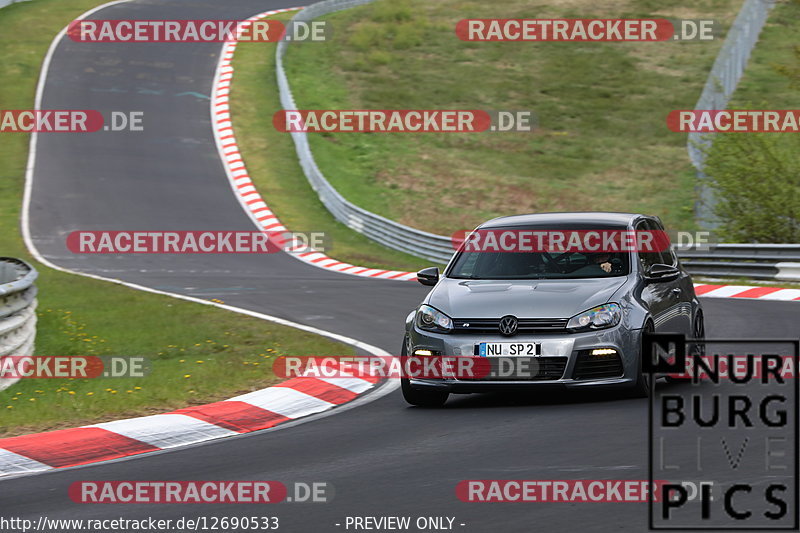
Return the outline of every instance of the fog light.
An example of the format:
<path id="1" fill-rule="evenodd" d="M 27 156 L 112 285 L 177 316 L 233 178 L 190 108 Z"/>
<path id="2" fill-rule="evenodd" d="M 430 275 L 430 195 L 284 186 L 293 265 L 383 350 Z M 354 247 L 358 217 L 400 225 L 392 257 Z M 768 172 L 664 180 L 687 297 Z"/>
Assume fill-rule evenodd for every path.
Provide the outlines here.
<path id="1" fill-rule="evenodd" d="M 414 355 L 417 356 L 432 356 L 433 352 L 430 350 L 423 349 L 419 349 L 414 351 Z"/>
<path id="2" fill-rule="evenodd" d="M 603 356 L 616 355 L 617 353 L 618 352 L 614 349 L 608 348 L 604 348 L 600 349 L 594 349 L 591 351 L 591 355 L 594 356 Z"/>

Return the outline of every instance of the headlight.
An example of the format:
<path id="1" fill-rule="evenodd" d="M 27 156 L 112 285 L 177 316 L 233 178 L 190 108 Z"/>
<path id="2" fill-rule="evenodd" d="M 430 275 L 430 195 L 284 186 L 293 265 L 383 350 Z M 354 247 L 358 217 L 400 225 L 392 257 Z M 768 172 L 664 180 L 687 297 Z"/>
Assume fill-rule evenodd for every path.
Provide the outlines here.
<path id="1" fill-rule="evenodd" d="M 567 328 L 577 330 L 592 330 L 612 327 L 618 324 L 621 318 L 621 310 L 619 305 L 615 303 L 611 303 L 602 305 L 586 311 L 573 317 L 568 321 Z"/>
<path id="2" fill-rule="evenodd" d="M 450 317 L 434 308 L 427 305 L 422 305 L 418 310 L 416 316 L 416 323 L 418 327 L 424 330 L 442 333 L 449 333 L 453 328 L 453 323 Z"/>

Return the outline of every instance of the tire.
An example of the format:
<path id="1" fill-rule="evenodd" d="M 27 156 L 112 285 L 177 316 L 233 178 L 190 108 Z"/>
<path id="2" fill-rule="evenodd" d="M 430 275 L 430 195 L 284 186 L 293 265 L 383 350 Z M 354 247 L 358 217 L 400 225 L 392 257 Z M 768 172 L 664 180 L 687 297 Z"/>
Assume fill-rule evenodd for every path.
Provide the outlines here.
<path id="1" fill-rule="evenodd" d="M 705 334 L 704 317 L 702 311 L 697 311 L 693 325 L 692 335 L 694 339 L 705 341 Z M 703 343 L 693 343 L 690 349 L 690 353 L 700 356 L 705 356 L 706 348 L 704 341 Z"/>
<path id="2" fill-rule="evenodd" d="M 641 348 L 638 360 L 638 369 L 637 369 L 635 382 L 629 392 L 629 396 L 633 398 L 645 398 L 649 396 L 651 391 L 650 376 L 643 372 L 643 362 L 642 355 L 644 350 Z M 651 322 L 647 322 L 643 331 L 643 332 L 652 333 L 654 332 L 654 327 Z"/>
<path id="3" fill-rule="evenodd" d="M 692 338 L 699 340 L 704 340 L 705 336 L 704 319 L 702 311 L 698 311 L 693 322 L 692 329 Z M 693 343 L 689 348 L 689 353 L 694 355 L 703 356 L 705 355 L 705 343 Z M 667 376 L 665 380 L 669 383 L 682 383 L 689 382 L 693 379 L 690 377 L 679 377 Z"/>
<path id="4" fill-rule="evenodd" d="M 420 390 L 415 389 L 411 386 L 410 379 L 406 378 L 401 378 L 401 388 L 403 397 L 407 403 L 418 407 L 433 408 L 442 407 L 446 402 L 449 396 L 449 392 Z M 407 339 L 404 339 L 403 345 L 401 351 L 401 356 L 408 356 L 407 343 Z"/>

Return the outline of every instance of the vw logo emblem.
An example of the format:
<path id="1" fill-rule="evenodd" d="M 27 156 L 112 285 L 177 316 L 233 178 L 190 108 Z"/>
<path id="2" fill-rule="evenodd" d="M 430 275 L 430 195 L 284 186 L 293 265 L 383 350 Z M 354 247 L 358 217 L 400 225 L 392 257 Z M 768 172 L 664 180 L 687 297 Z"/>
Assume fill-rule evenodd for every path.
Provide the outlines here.
<path id="1" fill-rule="evenodd" d="M 518 326 L 518 319 L 514 316 L 508 315 L 500 319 L 499 325 L 499 330 L 502 335 L 509 336 L 516 334 Z"/>

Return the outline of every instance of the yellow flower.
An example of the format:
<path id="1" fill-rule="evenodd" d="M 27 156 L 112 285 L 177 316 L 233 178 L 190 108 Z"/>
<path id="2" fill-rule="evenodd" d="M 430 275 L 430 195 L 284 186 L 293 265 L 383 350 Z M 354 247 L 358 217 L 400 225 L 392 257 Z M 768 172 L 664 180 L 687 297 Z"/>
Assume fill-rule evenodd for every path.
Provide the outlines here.
<path id="1" fill-rule="evenodd" d="M 89 392 L 85 395 L 90 396 L 91 396 L 95 393 L 93 392 Z"/>
<path id="2" fill-rule="evenodd" d="M 109 392 L 111 392 L 111 394 L 116 394 L 117 392 L 117 390 L 113 390 Z"/>
<path id="3" fill-rule="evenodd" d="M 37 400 L 34 398 L 30 398 L 29 400 L 30 402 L 34 402 Z"/>
<path id="4" fill-rule="evenodd" d="M 182 359 L 178 361 L 181 363 L 184 363 L 185 361 L 186 360 Z"/>
<path id="5" fill-rule="evenodd" d="M 182 377 L 186 378 L 190 378 L 191 376 L 191 374 L 186 374 Z"/>
<path id="6" fill-rule="evenodd" d="M 132 390 L 127 390 L 126 393 L 131 393 L 134 391 Z"/>
<path id="7" fill-rule="evenodd" d="M 140 386 L 136 386 L 135 385 L 134 390 L 141 390 L 141 387 Z"/>
<path id="8" fill-rule="evenodd" d="M 9 405 L 5 408 L 9 409 L 13 409 L 13 406 Z"/>
<path id="9" fill-rule="evenodd" d="M 68 394 L 73 395 L 77 394 L 74 392 L 76 391 L 69 391 Z"/>
<path id="10" fill-rule="evenodd" d="M 205 362 L 202 360 L 197 360 L 196 363 L 198 364 L 202 364 Z"/>

